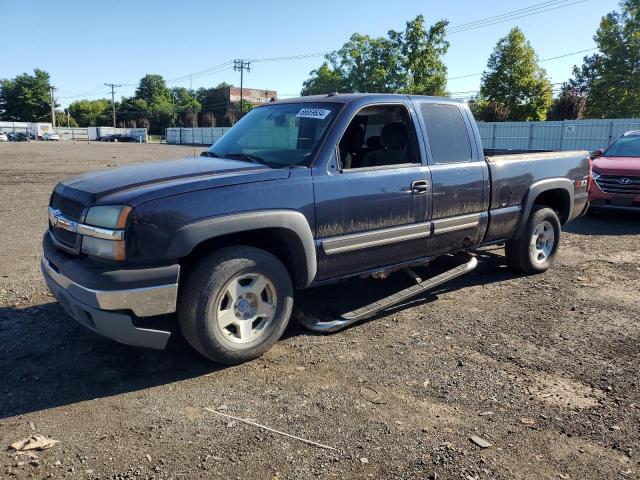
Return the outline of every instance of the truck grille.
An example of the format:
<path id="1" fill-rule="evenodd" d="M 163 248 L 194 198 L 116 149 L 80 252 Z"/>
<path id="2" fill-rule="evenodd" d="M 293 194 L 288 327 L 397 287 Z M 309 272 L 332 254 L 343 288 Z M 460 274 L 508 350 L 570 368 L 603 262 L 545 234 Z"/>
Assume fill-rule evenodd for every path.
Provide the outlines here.
<path id="1" fill-rule="evenodd" d="M 51 206 L 56 209 L 60 211 L 63 215 L 69 219 L 77 222 L 81 220 L 84 209 L 84 205 L 80 202 L 60 195 L 56 193 L 54 193 L 51 200 Z"/>
<path id="2" fill-rule="evenodd" d="M 51 206 L 62 213 L 67 219 L 77 222 L 81 221 L 83 212 L 85 207 L 81 202 L 60 195 L 54 192 L 51 199 Z M 78 234 L 61 228 L 54 227 L 52 230 L 53 234 L 58 242 L 71 248 L 75 249 L 77 245 L 79 236 Z"/>
<path id="3" fill-rule="evenodd" d="M 640 195 L 640 177 L 615 176 L 607 175 L 602 175 L 595 180 L 601 190 L 606 193 L 634 195 Z"/>

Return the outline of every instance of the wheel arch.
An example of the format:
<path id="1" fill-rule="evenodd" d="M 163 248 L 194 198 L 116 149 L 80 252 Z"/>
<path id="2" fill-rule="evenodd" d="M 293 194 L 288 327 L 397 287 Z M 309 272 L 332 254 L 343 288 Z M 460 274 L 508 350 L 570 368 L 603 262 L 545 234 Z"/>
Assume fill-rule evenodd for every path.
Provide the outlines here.
<path id="1" fill-rule="evenodd" d="M 554 178 L 538 181 L 531 185 L 524 199 L 521 218 L 513 238 L 519 237 L 524 229 L 534 205 L 543 205 L 553 209 L 558 215 L 561 225 L 564 225 L 572 216 L 572 211 L 574 202 L 573 187 L 573 182 L 565 178 Z"/>
<path id="2" fill-rule="evenodd" d="M 175 258 L 181 258 L 181 265 L 186 273 L 204 256 L 220 248 L 231 245 L 248 245 L 265 250 L 277 257 L 285 266 L 289 272 L 296 288 L 304 288 L 311 284 L 316 275 L 317 264 L 314 239 L 309 225 L 304 215 L 299 212 L 286 210 L 265 210 L 205 219 L 185 226 L 178 230 L 169 248 L 169 255 Z"/>

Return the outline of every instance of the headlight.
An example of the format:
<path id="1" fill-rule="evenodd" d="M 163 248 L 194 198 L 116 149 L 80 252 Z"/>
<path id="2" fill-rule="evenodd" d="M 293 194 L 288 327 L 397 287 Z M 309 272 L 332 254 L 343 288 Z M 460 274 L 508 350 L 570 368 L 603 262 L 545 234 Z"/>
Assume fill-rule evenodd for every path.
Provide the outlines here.
<path id="1" fill-rule="evenodd" d="M 88 211 L 84 223 L 85 227 L 78 232 L 82 234 L 82 244 L 81 251 L 85 254 L 113 260 L 125 260 L 125 242 L 123 238 L 123 231 L 132 208 L 133 207 L 121 205 L 92 206 Z M 100 227 L 94 229 L 91 227 Z"/>
<path id="2" fill-rule="evenodd" d="M 85 219 L 85 223 L 89 225 L 113 229 L 122 229 L 125 227 L 128 216 L 132 209 L 130 206 L 114 205 L 107 205 L 103 206 L 99 206 L 91 207 L 88 212 Z"/>
<path id="3" fill-rule="evenodd" d="M 82 241 L 82 253 L 89 255 L 115 260 L 125 260 L 125 244 L 124 240 L 109 240 L 87 236 L 83 236 Z"/>

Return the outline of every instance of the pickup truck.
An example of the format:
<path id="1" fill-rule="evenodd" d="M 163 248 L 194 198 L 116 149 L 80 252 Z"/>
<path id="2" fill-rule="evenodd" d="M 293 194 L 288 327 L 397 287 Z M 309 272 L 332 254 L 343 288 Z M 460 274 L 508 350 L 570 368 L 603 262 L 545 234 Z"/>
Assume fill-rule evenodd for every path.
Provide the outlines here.
<path id="1" fill-rule="evenodd" d="M 382 278 L 394 271 L 428 264 L 439 256 L 451 258 L 455 267 L 424 281 L 401 292 L 328 322 L 304 317 L 301 323 L 316 331 L 334 331 L 474 268 L 476 248 L 504 243 L 508 263 L 525 274 L 547 271 L 558 252 L 562 225 L 585 213 L 591 161 L 587 152 L 512 154 L 486 157 L 473 116 L 466 104 L 444 98 L 382 94 L 330 94 L 277 101 L 253 109 L 201 156 L 90 173 L 60 182 L 51 193 L 48 230 L 43 239 L 42 271 L 50 290 L 65 310 L 86 327 L 125 344 L 164 349 L 173 328 L 158 328 L 176 321 L 190 346 L 213 361 L 232 365 L 258 357 L 280 339 L 293 313 L 294 291 L 358 276 Z"/>

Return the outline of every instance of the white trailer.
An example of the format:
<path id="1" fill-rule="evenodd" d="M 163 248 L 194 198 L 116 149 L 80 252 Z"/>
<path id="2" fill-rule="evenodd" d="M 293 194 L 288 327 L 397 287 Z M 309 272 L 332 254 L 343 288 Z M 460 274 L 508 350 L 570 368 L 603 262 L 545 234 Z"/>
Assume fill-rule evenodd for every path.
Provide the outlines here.
<path id="1" fill-rule="evenodd" d="M 43 140 L 45 133 L 54 133 L 53 127 L 51 123 L 45 123 L 40 122 L 36 123 L 31 123 L 30 126 L 29 132 L 31 136 L 38 140 Z"/>

